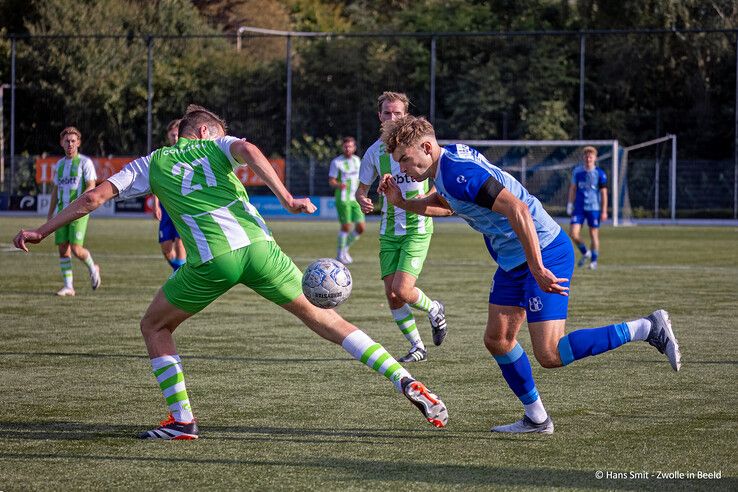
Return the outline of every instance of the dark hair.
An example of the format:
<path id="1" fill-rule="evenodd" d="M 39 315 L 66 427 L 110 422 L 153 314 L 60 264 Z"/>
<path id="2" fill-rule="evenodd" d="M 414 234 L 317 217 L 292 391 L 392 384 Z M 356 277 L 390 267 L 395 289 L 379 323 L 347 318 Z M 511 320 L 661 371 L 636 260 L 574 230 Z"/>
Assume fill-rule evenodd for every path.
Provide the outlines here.
<path id="1" fill-rule="evenodd" d="M 353 142 L 355 145 L 356 141 L 355 138 L 352 136 L 344 136 L 342 140 L 343 143 Z"/>
<path id="2" fill-rule="evenodd" d="M 188 106 L 184 116 L 179 123 L 179 135 L 195 134 L 200 126 L 206 125 L 211 132 L 215 134 L 218 126 L 225 134 L 227 127 L 225 121 L 212 112 L 201 106 L 191 104 Z"/>

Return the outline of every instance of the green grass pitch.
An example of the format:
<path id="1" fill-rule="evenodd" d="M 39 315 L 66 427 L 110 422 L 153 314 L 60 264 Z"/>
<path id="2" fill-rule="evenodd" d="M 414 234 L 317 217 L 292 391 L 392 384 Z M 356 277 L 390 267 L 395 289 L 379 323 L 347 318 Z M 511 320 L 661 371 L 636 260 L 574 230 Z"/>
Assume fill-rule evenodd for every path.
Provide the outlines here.
<path id="1" fill-rule="evenodd" d="M 683 354 L 683 371 L 674 374 L 665 357 L 641 342 L 555 370 L 545 370 L 531 360 L 539 391 L 557 426 L 552 437 L 491 435 L 489 427 L 520 418 L 522 409 L 482 344 L 490 280 L 495 270 L 479 235 L 462 223 L 439 222 L 418 287 L 446 303 L 450 334 L 441 348 L 433 347 L 426 317 L 418 316 L 420 332 L 430 347 L 428 362 L 405 366 L 441 396 L 450 410 L 449 427 L 441 430 L 431 427 L 388 381 L 352 359 L 341 348 L 320 339 L 285 312 L 240 285 L 179 328 L 175 335 L 202 438 L 191 442 L 140 442 L 133 437 L 165 417 L 165 405 L 151 372 L 137 323 L 170 269 L 160 255 L 153 219 L 91 219 L 87 244 L 102 269 L 102 288 L 93 294 L 84 266 L 74 259 L 76 298 L 55 298 L 61 279 L 53 237 L 24 255 L 9 246 L 19 226 L 39 226 L 41 218 L 2 217 L 0 227 L 0 490 L 43 489 L 213 489 L 446 490 L 450 488 L 543 490 L 553 488 L 594 490 L 738 489 L 736 386 L 738 375 L 738 232 L 733 228 L 603 228 L 600 269 L 575 271 L 567 331 L 636 318 L 662 307 L 670 311 Z M 407 350 L 406 342 L 390 318 L 378 273 L 376 221 L 352 250 L 353 297 L 338 310 L 399 358 Z M 276 240 L 302 269 L 315 258 L 334 255 L 337 225 L 331 222 L 270 221 Z M 695 474 L 719 471 L 721 479 L 658 479 L 657 472 Z M 525 326 L 519 340 L 530 354 L 530 341 Z M 630 472 L 648 473 L 650 478 L 630 478 Z"/>

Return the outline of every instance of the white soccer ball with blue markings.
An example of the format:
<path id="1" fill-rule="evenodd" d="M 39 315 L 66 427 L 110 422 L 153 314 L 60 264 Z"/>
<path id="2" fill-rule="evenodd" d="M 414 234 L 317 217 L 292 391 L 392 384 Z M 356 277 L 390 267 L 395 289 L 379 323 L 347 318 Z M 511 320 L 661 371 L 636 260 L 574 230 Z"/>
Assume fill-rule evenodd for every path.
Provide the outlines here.
<path id="1" fill-rule="evenodd" d="M 309 301 L 316 306 L 327 309 L 334 308 L 347 300 L 351 294 L 352 286 L 352 279 L 350 271 L 343 263 L 331 258 L 321 258 L 310 264 L 304 271 L 302 285 L 303 292 Z"/>

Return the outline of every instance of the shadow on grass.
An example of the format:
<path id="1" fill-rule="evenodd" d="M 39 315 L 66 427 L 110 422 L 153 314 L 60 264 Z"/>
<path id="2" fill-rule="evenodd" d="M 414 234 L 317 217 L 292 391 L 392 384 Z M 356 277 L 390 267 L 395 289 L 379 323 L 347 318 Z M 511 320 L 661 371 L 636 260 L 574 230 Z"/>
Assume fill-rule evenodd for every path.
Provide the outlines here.
<path id="1" fill-rule="evenodd" d="M 183 361 L 192 360 L 205 360 L 224 361 L 247 362 L 276 363 L 323 362 L 343 361 L 354 362 L 354 360 L 348 357 L 298 358 L 278 358 L 254 357 L 232 356 L 206 355 L 182 355 Z M 0 356 L 54 357 L 100 358 L 144 359 L 148 361 L 149 359 L 148 355 L 122 354 L 86 353 L 63 352 L 0 352 Z"/>
<path id="2" fill-rule="evenodd" d="M 287 472 L 301 472 L 306 476 L 305 485 L 309 485 L 311 478 L 317 475 L 333 474 L 332 483 L 338 488 L 379 481 L 396 483 L 398 488 L 404 488 L 408 482 L 423 483 L 429 486 L 484 486 L 553 488 L 558 487 L 604 490 L 692 490 L 708 486 L 714 490 L 738 490 L 738 478 L 727 477 L 717 480 L 597 479 L 595 475 L 596 470 L 579 470 L 526 467 L 517 468 L 494 466 L 415 462 L 410 455 L 397 460 L 365 459 L 356 459 L 332 457 L 260 459 L 251 457 L 208 457 L 204 452 L 194 456 L 184 456 L 179 453 L 175 456 L 131 456 L 122 453 L 118 454 L 79 454 L 66 452 L 44 453 L 24 453 L 0 452 L 0 460 L 44 462 L 69 462 L 81 465 L 103 462 L 126 462 L 139 465 L 152 464 L 167 468 L 174 463 L 204 467 L 211 465 L 236 467 L 231 469 L 235 477 L 240 473 L 259 474 Z M 240 467 L 265 467 L 264 471 L 252 470 L 240 470 Z"/>

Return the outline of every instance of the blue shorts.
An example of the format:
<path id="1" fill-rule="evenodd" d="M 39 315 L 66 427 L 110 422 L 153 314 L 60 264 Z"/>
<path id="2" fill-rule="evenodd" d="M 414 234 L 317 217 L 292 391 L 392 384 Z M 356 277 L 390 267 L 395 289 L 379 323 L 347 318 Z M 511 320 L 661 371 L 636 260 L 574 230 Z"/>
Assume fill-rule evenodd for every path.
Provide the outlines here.
<path id="1" fill-rule="evenodd" d="M 530 271 L 526 262 L 507 272 L 499 267 L 493 278 L 489 299 L 490 304 L 525 308 L 528 323 L 562 319 L 567 319 L 569 297 L 542 291 Z M 563 229 L 553 242 L 542 250 L 543 265 L 559 278 L 566 278 L 570 280 L 560 285 L 569 287 L 574 269 L 575 257 L 572 245 Z"/>
<path id="2" fill-rule="evenodd" d="M 600 211 L 591 211 L 577 210 L 572 214 L 570 224 L 583 224 L 586 219 L 587 225 L 591 228 L 599 228 L 600 224 Z"/>
<path id="3" fill-rule="evenodd" d="M 166 211 L 163 206 L 160 205 L 161 211 L 161 219 L 159 223 L 159 243 L 176 239 L 180 237 L 170 217 Z"/>

